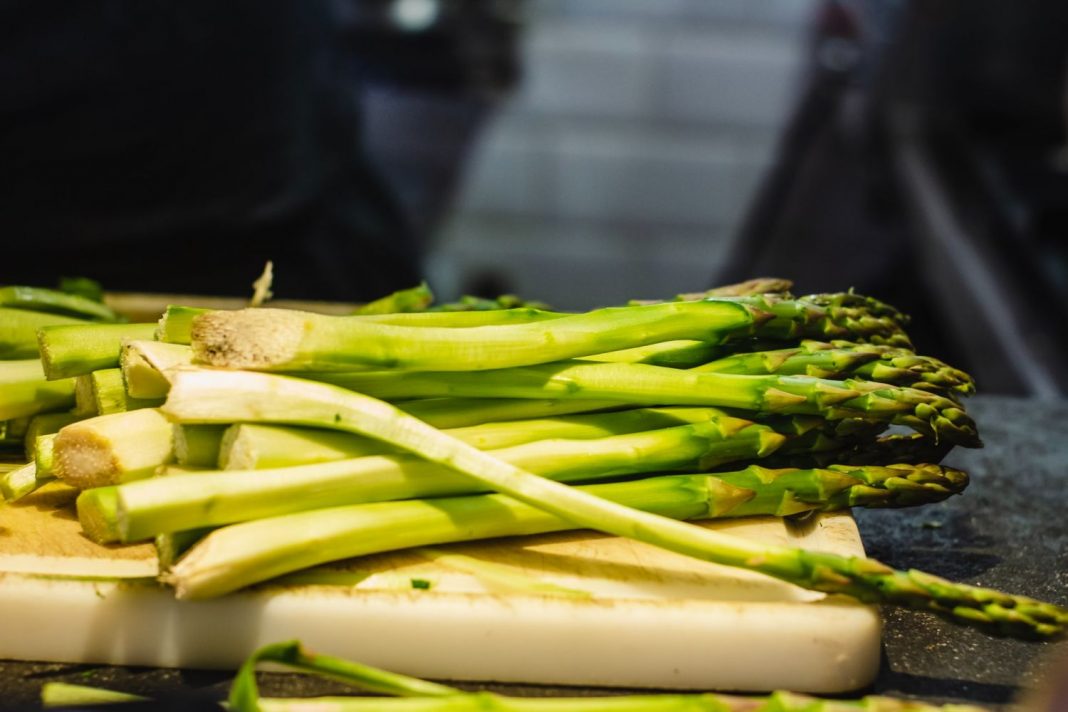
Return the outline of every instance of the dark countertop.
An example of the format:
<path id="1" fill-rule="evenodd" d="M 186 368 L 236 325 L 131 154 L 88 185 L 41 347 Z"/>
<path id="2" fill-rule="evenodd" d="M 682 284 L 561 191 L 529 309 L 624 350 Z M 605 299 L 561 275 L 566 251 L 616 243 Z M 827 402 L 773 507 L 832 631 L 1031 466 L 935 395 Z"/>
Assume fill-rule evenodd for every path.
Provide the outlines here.
<path id="1" fill-rule="evenodd" d="M 860 509 L 856 514 L 870 555 L 898 568 L 919 568 L 955 580 L 984 585 L 1068 605 L 1068 491 L 1068 401 L 1042 401 L 982 396 L 968 402 L 968 410 L 978 420 L 986 447 L 981 450 L 955 450 L 945 462 L 969 471 L 973 481 L 966 494 L 941 504 L 913 510 L 881 511 Z M 925 614 L 888 609 L 885 613 L 883 666 L 871 692 L 936 701 L 964 701 L 995 708 L 1008 704 L 1020 691 L 1037 685 L 1045 659 L 1068 656 L 1068 641 L 1053 644 L 994 639 L 976 631 L 962 629 Z M 0 662 L 0 709 L 35 709 L 41 683 L 52 680 L 99 686 L 174 699 L 172 709 L 196 709 L 193 697 L 203 701 L 224 697 L 231 674 L 219 672 L 13 662 Z M 271 674 L 264 683 L 264 694 L 327 694 L 345 689 L 341 686 L 293 675 Z M 522 686 L 489 686 L 495 690 L 524 695 L 590 694 L 586 691 Z"/>

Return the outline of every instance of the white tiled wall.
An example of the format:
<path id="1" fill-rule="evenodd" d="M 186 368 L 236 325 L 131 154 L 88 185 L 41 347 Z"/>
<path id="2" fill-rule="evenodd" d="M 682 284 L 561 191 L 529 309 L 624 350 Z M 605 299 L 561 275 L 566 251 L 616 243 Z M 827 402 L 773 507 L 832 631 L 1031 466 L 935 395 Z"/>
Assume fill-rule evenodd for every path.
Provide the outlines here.
<path id="1" fill-rule="evenodd" d="M 467 167 L 457 208 L 434 244 L 429 263 L 430 280 L 441 297 L 455 296 L 481 275 L 496 274 L 515 292 L 565 308 L 584 308 L 639 297 L 663 296 L 707 287 L 758 181 L 770 162 L 778 132 L 790 108 L 801 69 L 805 24 L 816 0 L 536 0 L 523 40 L 524 81 L 481 136 Z"/>

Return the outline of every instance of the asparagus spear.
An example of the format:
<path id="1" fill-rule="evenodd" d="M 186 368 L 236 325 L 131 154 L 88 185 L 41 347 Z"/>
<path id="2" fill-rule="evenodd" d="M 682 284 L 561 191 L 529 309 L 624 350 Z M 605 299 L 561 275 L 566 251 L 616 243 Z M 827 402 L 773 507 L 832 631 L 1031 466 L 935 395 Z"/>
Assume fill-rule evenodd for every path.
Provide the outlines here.
<path id="1" fill-rule="evenodd" d="M 191 370 L 177 372 L 164 411 L 179 422 L 223 422 L 237 420 L 257 420 L 324 426 L 368 435 L 452 468 L 503 494 L 579 526 L 634 539 L 712 562 L 754 570 L 813 590 L 850 595 L 866 602 L 891 604 L 930 611 L 963 624 L 978 626 L 1005 635 L 1052 637 L 1060 634 L 1068 621 L 1068 610 L 1024 597 L 952 582 L 918 571 L 897 571 L 873 559 L 840 556 L 785 547 L 761 545 L 610 502 L 568 486 L 533 475 L 459 441 L 381 401 L 335 387 L 271 374 Z M 194 551 L 219 551 L 210 541 L 226 530 L 218 530 L 189 553 L 176 568 L 180 591 L 197 590 L 197 584 L 181 577 L 180 566 L 196 567 Z M 220 570 L 209 565 L 198 572 L 209 577 Z"/>
<path id="2" fill-rule="evenodd" d="M 58 314 L 76 318 L 107 322 L 122 321 L 121 317 L 103 303 L 82 296 L 44 288 L 24 286 L 7 286 L 0 288 L 0 306 Z"/>
<path id="3" fill-rule="evenodd" d="M 364 315 L 389 314 L 411 312 L 422 312 L 434 301 L 434 295 L 425 281 L 415 287 L 398 291 L 360 306 L 354 313 Z"/>
<path id="4" fill-rule="evenodd" d="M 844 341 L 822 342 L 806 340 L 796 347 L 768 351 L 740 353 L 724 357 L 696 367 L 696 371 L 755 375 L 760 374 L 806 375 L 825 378 L 839 378 L 852 375 L 884 383 L 951 390 L 967 395 L 974 393 L 974 383 L 969 375 L 934 358 L 918 355 L 906 349 L 870 344 L 856 344 Z"/>
<path id="5" fill-rule="evenodd" d="M 302 568 L 342 559 L 410 547 L 569 530 L 577 527 L 565 520 L 497 493 L 451 497 L 343 505 L 259 519 L 218 529 L 174 566 L 168 580 L 178 588 L 179 596 L 193 598 L 218 595 Z M 800 470 L 790 469 L 775 470 L 754 466 L 730 473 L 665 475 L 621 483 L 580 485 L 573 488 L 618 504 L 676 519 L 721 519 L 759 515 L 786 516 L 807 512 L 834 511 L 853 506 L 900 507 L 936 502 L 963 490 L 968 481 L 964 472 L 931 466 L 890 466 Z M 103 534 L 117 522 L 120 533 L 127 530 L 124 513 L 142 514 L 124 507 L 122 487 L 114 488 L 116 497 L 92 490 L 82 494 L 105 498 L 92 506 L 102 514 L 109 506 L 118 510 L 91 524 Z M 161 509 L 153 514 L 162 523 L 168 513 Z"/>
<path id="6" fill-rule="evenodd" d="M 157 467 L 174 459 L 173 425 L 157 408 L 142 409 L 98 416 L 77 422 L 62 428 L 55 438 L 55 475 L 68 484 L 83 489 L 98 487 L 150 476 Z"/>
<path id="7" fill-rule="evenodd" d="M 227 427 L 220 425 L 175 425 L 173 435 L 174 459 L 180 466 L 195 468 L 215 468 L 220 460 L 220 451 Z"/>
<path id="8" fill-rule="evenodd" d="M 40 329 L 36 336 L 46 377 L 51 380 L 86 374 L 99 369 L 119 367 L 120 348 L 123 339 L 152 339 L 155 331 L 155 324 L 75 324 L 62 326 L 46 326 Z"/>
<path id="9" fill-rule="evenodd" d="M 327 712 L 493 712 L 865 712 L 983 712 L 969 705 L 935 705 L 875 696 L 854 700 L 827 700 L 780 691 L 765 697 L 742 697 L 712 693 L 667 693 L 598 697 L 528 698 L 508 697 L 482 691 L 472 693 L 330 656 L 309 652 L 295 640 L 266 645 L 255 651 L 239 669 L 230 690 L 228 705 L 233 712 Z M 256 666 L 264 662 L 278 664 L 343 682 L 362 690 L 396 697 L 334 697 L 293 699 L 260 698 L 256 679 Z"/>
<path id="10" fill-rule="evenodd" d="M 433 398 L 406 400 L 397 404 L 398 408 L 438 428 L 455 428 L 499 421 L 538 418 L 618 409 L 625 406 L 615 401 L 579 399 L 575 400 L 511 398 L 465 398 L 437 397 Z"/>
<path id="11" fill-rule="evenodd" d="M 643 364 L 563 362 L 477 372 L 428 372 L 388 371 L 316 375 L 353 390 L 382 399 L 450 396 L 616 400 L 620 403 L 658 405 L 707 405 L 761 412 L 820 415 L 828 419 L 857 418 L 902 425 L 957 444 L 974 447 L 980 444 L 974 423 L 955 401 L 921 390 L 852 379 L 838 381 L 802 376 L 757 376 L 686 371 Z"/>
<path id="12" fill-rule="evenodd" d="M 202 472 L 149 479 L 120 485 L 104 500 L 95 488 L 91 497 L 78 498 L 78 512 L 84 531 L 92 538 L 105 543 L 110 532 L 118 532 L 120 542 L 138 541 L 163 533 L 249 520 L 344 504 L 443 496 L 485 491 L 485 486 L 434 462 L 411 455 L 379 455 L 303 466 L 249 471 Z M 565 482 L 597 480 L 619 475 L 693 468 L 700 469 L 732 461 L 762 457 L 777 448 L 785 438 L 768 428 L 748 423 L 739 429 L 729 418 L 725 425 L 716 420 L 590 440 L 543 440 L 490 451 L 495 458 L 541 476 Z"/>
<path id="13" fill-rule="evenodd" d="M 75 384 L 73 378 L 56 381 L 45 380 L 41 361 L 36 358 L 7 361 L 0 361 L 0 420 L 8 420 L 30 416 L 45 412 L 67 409 L 74 405 L 74 394 Z"/>
<path id="14" fill-rule="evenodd" d="M 27 430 L 24 436 L 25 454 L 27 460 L 33 460 L 37 451 L 37 438 L 44 435 L 53 434 L 65 426 L 82 419 L 80 415 L 70 412 L 58 412 L 56 413 L 44 413 L 33 417 L 29 422 Z"/>
<path id="15" fill-rule="evenodd" d="M 156 341 L 138 340 L 130 340 L 123 343 L 120 354 L 120 365 L 128 393 L 131 397 L 144 399 L 163 398 L 169 389 L 169 382 L 166 375 L 167 370 L 180 366 L 192 364 L 193 358 L 191 349 L 187 346 Z"/>
<path id="16" fill-rule="evenodd" d="M 76 412 L 85 415 L 102 415 L 158 406 L 162 403 L 162 398 L 133 398 L 127 392 L 122 371 L 118 368 L 106 368 L 77 376 L 75 390 Z"/>
<path id="17" fill-rule="evenodd" d="M 0 494 L 6 502 L 15 501 L 35 490 L 38 484 L 36 465 L 33 461 L 0 474 Z"/>
<path id="18" fill-rule="evenodd" d="M 295 311 L 260 309 L 206 313 L 194 319 L 192 337 L 195 358 L 211 365 L 286 371 L 346 370 L 393 367 L 426 370 L 480 370 L 553 361 L 675 339 L 719 340 L 729 332 L 753 326 L 763 315 L 742 305 L 724 300 L 603 309 L 554 319 L 551 331 L 536 323 L 461 328 L 409 327 L 371 323 L 356 317 L 333 317 Z"/>
<path id="19" fill-rule="evenodd" d="M 715 420 L 725 432 L 736 431 L 753 423 L 749 421 L 730 417 L 715 408 L 647 408 L 572 416 L 504 421 L 446 429 L 451 435 L 484 450 L 500 448 L 553 438 L 584 439 L 638 432 L 677 425 Z M 228 428 L 220 446 L 218 462 L 221 469 L 259 469 L 300 465 L 397 452 L 379 442 L 348 433 L 322 429 L 265 425 L 253 423 L 238 423 Z M 433 419 L 423 421 L 435 425 Z"/>
<path id="20" fill-rule="evenodd" d="M 0 359 L 25 359 L 38 357 L 38 347 L 37 330 L 45 326 L 85 324 L 84 320 L 56 314 L 19 309 L 0 307 Z"/>

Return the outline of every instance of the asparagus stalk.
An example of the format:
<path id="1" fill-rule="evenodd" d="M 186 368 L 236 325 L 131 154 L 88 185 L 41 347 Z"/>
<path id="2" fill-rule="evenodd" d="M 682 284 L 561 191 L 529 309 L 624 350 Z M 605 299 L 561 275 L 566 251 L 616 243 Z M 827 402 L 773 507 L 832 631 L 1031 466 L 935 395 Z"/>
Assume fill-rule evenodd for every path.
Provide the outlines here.
<path id="1" fill-rule="evenodd" d="M 482 491 L 486 487 L 440 464 L 411 455 L 366 457 L 294 467 L 248 471 L 227 471 L 168 476 L 123 484 L 102 502 L 99 492 L 78 501 L 78 514 L 84 530 L 92 539 L 106 543 L 105 536 L 117 531 L 121 542 L 137 541 L 163 533 L 223 524 L 345 504 L 454 495 Z M 586 481 L 627 474 L 709 467 L 727 462 L 762 457 L 777 448 L 785 438 L 767 427 L 747 423 L 740 428 L 730 418 L 724 425 L 716 420 L 590 440 L 545 440 L 490 451 L 495 458 L 538 475 L 564 482 Z"/>
<path id="2" fill-rule="evenodd" d="M 18 500 L 38 488 L 38 482 L 36 466 L 34 462 L 30 462 L 0 474 L 0 495 L 4 500 L 9 502 Z"/>
<path id="3" fill-rule="evenodd" d="M 44 413 L 33 417 L 29 422 L 24 438 L 26 460 L 33 460 L 38 449 L 37 439 L 42 436 L 56 433 L 60 428 L 82 419 L 79 415 L 71 412 L 59 412 L 57 413 Z"/>
<path id="4" fill-rule="evenodd" d="M 92 415 L 102 415 L 162 405 L 162 398 L 133 398 L 127 392 L 122 371 L 118 368 L 108 368 L 94 371 L 90 373 L 77 376 L 75 390 L 76 411 L 81 414 Z"/>
<path id="5" fill-rule="evenodd" d="M 842 341 L 822 342 L 806 340 L 796 347 L 769 351 L 740 353 L 724 357 L 696 367 L 696 371 L 755 375 L 762 374 L 805 375 L 824 378 L 839 378 L 852 375 L 884 383 L 951 390 L 967 395 L 974 393 L 974 383 L 969 375 L 934 358 L 918 355 L 906 349 L 870 344 L 856 344 Z"/>
<path id="6" fill-rule="evenodd" d="M 857 418 L 906 426 L 957 444 L 974 447 L 980 444 L 974 423 L 956 402 L 926 391 L 852 379 L 837 381 L 804 376 L 748 375 L 686 371 L 642 364 L 564 362 L 478 372 L 423 372 L 391 371 L 333 374 L 331 382 L 377 398 L 441 397 L 446 396 L 617 400 L 621 403 L 655 405 L 707 405 L 761 412 L 820 415 L 828 419 Z"/>
<path id="7" fill-rule="evenodd" d="M 98 416 L 74 423 L 61 429 L 55 439 L 55 475 L 69 485 L 82 489 L 114 484 L 150 476 L 158 466 L 174 460 L 173 425 L 157 408 L 146 408 L 137 410 Z"/>
<path id="8" fill-rule="evenodd" d="M 0 359 L 25 359 L 38 357 L 38 347 L 37 330 L 47 326 L 84 324 L 84 320 L 55 314 L 19 309 L 0 307 Z"/>
<path id="9" fill-rule="evenodd" d="M 0 288 L 0 307 L 7 307 L 58 314 L 71 317 L 96 321 L 111 322 L 122 321 L 121 317 L 103 303 L 82 296 L 44 288 L 24 286 L 7 286 Z"/>
<path id="10" fill-rule="evenodd" d="M 120 349 L 123 339 L 152 339 L 155 331 L 155 324 L 76 324 L 61 326 L 45 326 L 38 331 L 37 338 L 46 377 L 51 380 L 86 374 L 99 369 L 113 368 L 119 366 Z"/>
<path id="11" fill-rule="evenodd" d="M 715 420 L 724 431 L 735 430 L 751 425 L 750 421 L 730 417 L 715 408 L 649 408 L 561 417 L 505 421 L 446 429 L 450 435 L 484 450 L 501 448 L 552 438 L 583 439 L 638 432 L 682 424 Z M 330 430 L 245 423 L 238 423 L 228 428 L 219 450 L 219 467 L 224 470 L 286 467 L 396 452 L 380 442 L 347 433 Z"/>
<path id="12" fill-rule="evenodd" d="M 617 401 L 576 399 L 572 400 L 512 398 L 466 398 L 436 397 L 432 398 L 406 400 L 397 404 L 398 408 L 438 428 L 454 428 L 506 420 L 530 419 L 580 413 L 588 413 L 625 407 Z"/>
<path id="13" fill-rule="evenodd" d="M 424 370 L 481 370 L 548 362 L 676 339 L 719 340 L 732 331 L 749 328 L 764 317 L 755 310 L 729 301 L 704 301 L 602 309 L 554 319 L 550 331 L 537 323 L 460 328 L 410 327 L 370 323 L 357 317 L 333 317 L 289 310 L 255 309 L 204 314 L 193 320 L 192 342 L 196 359 L 215 366 L 266 369 L 280 371 L 354 370 L 376 368 L 400 368 Z"/>
<path id="14" fill-rule="evenodd" d="M 422 312 L 434 301 L 434 295 L 425 281 L 415 287 L 394 292 L 386 296 L 362 305 L 356 310 L 354 314 L 367 315 L 390 314 L 410 312 Z"/>
<path id="15" fill-rule="evenodd" d="M 57 433 L 48 433 L 35 438 L 33 460 L 36 467 L 36 475 L 39 482 L 43 479 L 54 479 L 54 446 Z"/>
<path id="16" fill-rule="evenodd" d="M 487 692 L 468 692 L 306 650 L 296 640 L 266 645 L 254 652 L 239 669 L 230 690 L 228 705 L 233 712 L 327 712 L 493 712 L 864 712 L 983 712 L 969 705 L 932 705 L 883 697 L 867 697 L 857 700 L 827 700 L 780 691 L 765 697 L 742 697 L 710 693 L 671 693 L 592 697 L 523 698 L 503 696 Z M 287 699 L 260 697 L 255 673 L 257 664 L 272 663 L 337 680 L 362 690 L 396 697 L 338 697 Z"/>
<path id="17" fill-rule="evenodd" d="M 74 405 L 74 394 L 75 384 L 73 379 L 65 379 L 57 381 L 49 381 L 45 379 L 40 359 L 33 358 L 8 361 L 0 361 L 0 420 L 9 420 L 51 411 L 67 409 Z"/>
<path id="18" fill-rule="evenodd" d="M 174 566 L 167 579 L 184 599 L 217 596 L 299 569 L 343 559 L 405 548 L 575 529 L 577 525 L 502 494 L 464 496 L 344 505 L 253 520 L 215 530 Z M 939 501 L 963 490 L 968 481 L 965 473 L 935 466 L 897 466 L 776 471 L 754 466 L 733 473 L 665 475 L 622 483 L 579 485 L 572 488 L 609 502 L 674 519 L 720 519 L 760 515 L 785 516 L 814 511 L 833 511 L 853 506 L 900 507 Z M 117 487 L 116 514 L 102 522 L 101 533 L 116 520 L 122 529 L 122 489 Z"/>

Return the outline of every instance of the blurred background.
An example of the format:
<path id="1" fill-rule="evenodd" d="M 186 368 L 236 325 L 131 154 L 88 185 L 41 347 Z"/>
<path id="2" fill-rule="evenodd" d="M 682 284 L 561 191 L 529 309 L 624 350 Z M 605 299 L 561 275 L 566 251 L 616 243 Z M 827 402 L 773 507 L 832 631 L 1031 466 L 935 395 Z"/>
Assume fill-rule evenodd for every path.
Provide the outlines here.
<path id="1" fill-rule="evenodd" d="M 0 10 L 0 230 L 6 244 L 0 282 L 51 285 L 61 276 L 88 275 L 113 290 L 245 295 L 266 259 L 274 259 L 279 297 L 363 301 L 426 279 L 440 299 L 513 293 L 569 310 L 669 296 L 755 276 L 790 277 L 800 293 L 857 288 L 912 313 L 917 347 L 974 372 L 983 392 L 1060 397 L 1068 386 L 1058 358 L 1068 344 L 1068 266 L 1063 239 L 1068 208 L 1068 3 L 1025 0 L 368 0 L 185 3 L 100 1 L 78 4 L 5 0 Z"/>

